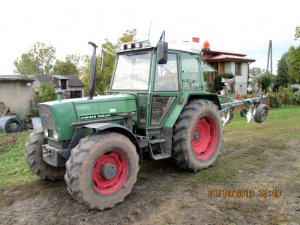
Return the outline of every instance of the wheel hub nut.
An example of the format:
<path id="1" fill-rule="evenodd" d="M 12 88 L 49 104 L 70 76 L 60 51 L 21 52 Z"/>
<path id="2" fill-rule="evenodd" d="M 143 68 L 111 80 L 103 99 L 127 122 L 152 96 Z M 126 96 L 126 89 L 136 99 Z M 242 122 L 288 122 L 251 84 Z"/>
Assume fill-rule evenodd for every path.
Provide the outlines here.
<path id="1" fill-rule="evenodd" d="M 199 131 L 195 131 L 193 135 L 193 137 L 195 141 L 199 141 L 200 137 L 200 132 Z"/>
<path id="2" fill-rule="evenodd" d="M 100 170 L 100 173 L 101 175 L 104 179 L 109 180 L 114 178 L 117 172 L 117 169 L 115 165 L 111 163 L 108 162 L 108 163 L 103 164 Z"/>

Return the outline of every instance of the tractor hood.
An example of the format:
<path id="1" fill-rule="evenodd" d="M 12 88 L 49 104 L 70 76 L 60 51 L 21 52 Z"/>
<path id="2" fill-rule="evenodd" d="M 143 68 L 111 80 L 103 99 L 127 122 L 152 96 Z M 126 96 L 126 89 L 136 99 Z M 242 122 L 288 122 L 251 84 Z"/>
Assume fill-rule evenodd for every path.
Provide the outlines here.
<path id="1" fill-rule="evenodd" d="M 136 119 L 136 101 L 134 95 L 124 94 L 117 94 L 115 95 L 99 96 L 92 99 L 83 98 L 79 99 L 68 99 L 60 101 L 56 101 L 41 103 L 39 106 L 39 112 L 41 119 L 42 125 L 44 130 L 47 129 L 51 130 L 47 133 L 57 133 L 57 141 L 63 141 L 70 140 L 74 134 L 75 128 L 71 126 L 72 123 L 88 121 L 99 120 L 104 118 L 108 118 L 112 116 L 121 115 L 127 113 L 132 112 L 134 122 Z M 50 135 L 49 138 L 53 138 Z"/>

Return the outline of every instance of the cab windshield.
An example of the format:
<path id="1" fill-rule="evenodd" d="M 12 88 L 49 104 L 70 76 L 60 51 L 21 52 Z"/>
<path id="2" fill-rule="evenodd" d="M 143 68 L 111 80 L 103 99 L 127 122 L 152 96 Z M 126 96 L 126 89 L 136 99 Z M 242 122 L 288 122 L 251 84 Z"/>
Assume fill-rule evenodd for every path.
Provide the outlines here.
<path id="1" fill-rule="evenodd" d="M 112 86 L 112 90 L 148 90 L 149 78 L 150 72 L 151 56 L 151 52 L 142 52 L 138 53 L 119 54 L 117 63 L 115 73 Z"/>

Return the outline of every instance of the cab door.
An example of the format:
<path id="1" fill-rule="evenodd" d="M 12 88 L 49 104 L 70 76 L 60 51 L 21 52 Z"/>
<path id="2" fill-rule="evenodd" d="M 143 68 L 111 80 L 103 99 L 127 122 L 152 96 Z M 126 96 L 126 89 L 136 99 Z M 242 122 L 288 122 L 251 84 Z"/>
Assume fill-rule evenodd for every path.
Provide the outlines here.
<path id="1" fill-rule="evenodd" d="M 180 78 L 179 75 L 179 71 L 178 54 L 175 52 L 168 52 L 168 60 L 167 64 L 156 64 L 154 76 L 154 80 L 152 88 L 152 94 L 150 94 L 150 113 L 149 128 L 159 128 L 163 126 L 163 124 L 167 117 L 169 113 L 177 102 L 180 95 L 180 86 L 179 82 Z"/>

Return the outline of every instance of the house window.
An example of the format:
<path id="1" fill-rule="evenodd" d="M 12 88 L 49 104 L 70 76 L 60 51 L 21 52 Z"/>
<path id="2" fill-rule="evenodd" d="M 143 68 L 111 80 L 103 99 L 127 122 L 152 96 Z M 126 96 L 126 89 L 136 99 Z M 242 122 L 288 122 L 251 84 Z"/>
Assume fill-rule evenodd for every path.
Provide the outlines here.
<path id="1" fill-rule="evenodd" d="M 237 76 L 241 76 L 241 70 L 242 64 L 240 63 L 235 63 L 235 75 Z"/>
<path id="2" fill-rule="evenodd" d="M 62 90 L 66 90 L 67 88 L 67 80 L 62 79 L 60 80 L 61 82 L 61 88 Z"/>
<path id="3" fill-rule="evenodd" d="M 82 96 L 82 91 L 70 91 L 70 98 L 81 98 Z"/>

